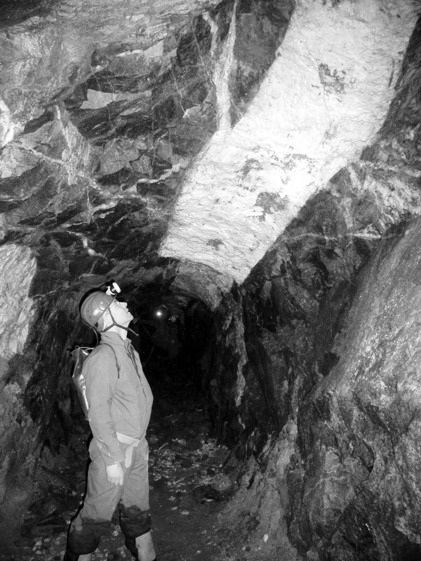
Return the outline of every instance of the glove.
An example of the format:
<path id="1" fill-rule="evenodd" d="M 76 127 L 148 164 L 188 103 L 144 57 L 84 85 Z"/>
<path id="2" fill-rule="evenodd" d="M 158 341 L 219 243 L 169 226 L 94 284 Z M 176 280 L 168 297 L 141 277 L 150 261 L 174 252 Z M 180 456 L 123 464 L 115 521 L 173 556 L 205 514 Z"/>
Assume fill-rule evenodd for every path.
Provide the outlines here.
<path id="1" fill-rule="evenodd" d="M 116 486 L 121 485 L 123 485 L 124 479 L 124 471 L 120 463 L 117 463 L 106 467 L 107 478 L 109 482 Z"/>

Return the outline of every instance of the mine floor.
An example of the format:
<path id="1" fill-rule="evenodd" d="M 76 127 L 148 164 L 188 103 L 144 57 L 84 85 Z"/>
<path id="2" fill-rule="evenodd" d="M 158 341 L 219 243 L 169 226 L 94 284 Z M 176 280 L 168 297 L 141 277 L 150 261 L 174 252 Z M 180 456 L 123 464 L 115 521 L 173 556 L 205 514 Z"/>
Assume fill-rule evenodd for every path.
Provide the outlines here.
<path id="1" fill-rule="evenodd" d="M 225 446 L 219 445 L 211 435 L 210 426 L 205 406 L 188 400 L 180 402 L 180 396 L 168 397 L 156 400 L 148 434 L 150 449 L 150 493 L 154 540 L 159 561 L 224 561 L 245 559 L 238 545 L 234 547 L 235 540 L 231 529 L 218 522 L 218 515 L 235 491 L 235 476 L 236 466 L 231 453 Z M 71 436 L 68 445 L 58 454 L 44 453 L 37 468 L 32 503 L 24 514 L 21 535 L 14 539 L 12 546 L 0 552 L 0 561 L 62 561 L 64 553 L 67 529 L 70 521 L 77 511 L 85 490 L 85 476 L 88 459 L 87 446 L 89 438 L 89 430 L 87 425 Z M 102 539 L 100 546 L 93 556 L 93 561 L 130 561 L 132 557 L 127 550 L 116 518 L 113 522 L 110 534 Z M 229 551 L 233 547 L 239 548 L 240 552 Z"/>

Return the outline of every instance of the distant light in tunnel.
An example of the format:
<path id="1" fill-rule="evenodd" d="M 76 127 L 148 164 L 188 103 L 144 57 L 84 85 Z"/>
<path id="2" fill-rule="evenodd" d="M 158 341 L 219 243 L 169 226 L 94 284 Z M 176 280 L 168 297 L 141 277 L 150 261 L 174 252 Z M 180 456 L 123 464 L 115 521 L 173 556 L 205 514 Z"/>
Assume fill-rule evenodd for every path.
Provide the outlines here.
<path id="1" fill-rule="evenodd" d="M 154 317 L 157 319 L 162 320 L 166 320 L 172 323 L 174 323 L 177 321 L 177 317 L 173 314 L 171 312 L 168 308 L 168 307 L 164 305 L 161 305 L 155 309 L 153 313 Z"/>
<path id="2" fill-rule="evenodd" d="M 154 316 L 159 319 L 167 319 L 169 315 L 169 311 L 167 307 L 163 305 L 164 306 L 160 306 L 154 310 Z"/>

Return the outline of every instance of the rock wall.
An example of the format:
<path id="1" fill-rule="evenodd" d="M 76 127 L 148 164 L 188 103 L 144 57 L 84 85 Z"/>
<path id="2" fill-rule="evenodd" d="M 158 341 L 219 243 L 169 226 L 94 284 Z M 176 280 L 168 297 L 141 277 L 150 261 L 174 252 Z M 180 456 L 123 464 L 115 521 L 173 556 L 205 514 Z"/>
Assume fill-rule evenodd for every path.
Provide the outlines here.
<path id="1" fill-rule="evenodd" d="M 33 301 L 29 296 L 31 284 L 36 271 L 36 261 L 29 248 L 11 244 L 0 247 L 0 261 L 2 269 L 2 279 L 0 291 L 0 307 L 2 311 L 0 322 L 0 351 L 1 361 L 8 361 L 16 354 L 21 352 L 28 336 L 30 326 L 33 316 Z"/>
<path id="2" fill-rule="evenodd" d="M 216 380 L 220 434 L 236 445 L 235 454 L 248 465 L 238 476 L 239 491 L 236 502 L 223 514 L 230 525 L 236 527 L 250 546 L 250 559 L 276 558 L 281 560 L 310 559 L 314 561 L 415 560 L 420 554 L 418 481 L 419 463 L 419 407 L 417 367 L 419 339 L 418 328 L 418 274 L 420 223 L 417 219 L 408 226 L 389 230 L 385 240 L 349 239 L 342 230 L 343 237 L 333 230 L 340 222 L 335 200 L 326 193 L 311 210 L 330 231 L 330 237 L 316 247 L 313 236 L 291 237 L 272 251 L 237 296 L 224 301 L 232 320 L 218 327 L 222 349 L 218 353 L 226 368 L 214 369 Z M 251 515 L 253 519 L 253 533 L 249 533 Z"/>
<path id="3" fill-rule="evenodd" d="M 2 281 L 0 287 L 0 468 L 0 517 L 16 517 L 15 522 L 19 524 L 19 508 L 23 507 L 30 491 L 30 477 L 35 461 L 31 454 L 34 448 L 33 440 L 37 430 L 24 404 L 25 390 L 32 373 L 33 354 L 25 357 L 24 353 L 36 313 L 36 307 L 30 291 L 36 271 L 36 260 L 28 248 L 12 244 L 0 247 L 0 267 L 2 271 Z M 13 512 L 8 511 L 8 504 L 14 504 Z"/>
<path id="4" fill-rule="evenodd" d="M 243 283 L 222 303 L 235 321 L 219 324 L 219 356 L 230 356 L 236 376 L 227 377 L 222 368 L 216 371 L 215 386 L 226 387 L 219 402 L 219 419 L 232 430 L 228 434 L 239 458 L 248 458 L 247 467 L 239 476 L 239 502 L 225 513 L 227 523 L 237 528 L 244 540 L 252 538 L 247 559 L 311 560 L 315 561 L 414 560 L 419 558 L 417 486 L 418 466 L 416 436 L 418 413 L 410 395 L 417 395 L 416 363 L 418 338 L 416 323 L 419 228 L 419 131 L 420 105 L 413 93 L 419 85 L 419 29 L 417 25 L 407 53 L 397 95 L 377 141 L 365 150 L 361 159 L 336 174 L 325 189 L 312 198 Z M 241 507 L 242 501 L 253 514 L 252 522 Z"/>
<path id="5" fill-rule="evenodd" d="M 417 319 L 421 303 L 419 291 L 419 254 L 421 223 L 417 219 L 395 240 L 385 241 L 364 274 L 351 311 L 332 348 L 338 362 L 303 403 L 299 419 L 305 473 L 302 492 L 303 499 L 299 515 L 301 528 L 306 527 L 306 539 L 322 559 L 417 559 L 421 555 L 420 510 L 420 379 L 419 372 L 420 337 Z"/>

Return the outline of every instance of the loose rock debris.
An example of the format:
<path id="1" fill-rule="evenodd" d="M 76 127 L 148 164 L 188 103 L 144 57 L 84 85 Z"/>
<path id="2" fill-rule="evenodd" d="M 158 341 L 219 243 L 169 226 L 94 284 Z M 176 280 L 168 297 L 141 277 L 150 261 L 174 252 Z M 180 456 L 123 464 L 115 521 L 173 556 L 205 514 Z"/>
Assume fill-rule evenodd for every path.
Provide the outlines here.
<path id="1" fill-rule="evenodd" d="M 165 412 L 165 405 L 161 404 L 154 413 L 148 434 L 150 449 L 150 467 L 151 507 L 154 538 L 160 561 L 206 561 L 228 559 L 222 552 L 223 540 L 227 538 L 226 529 L 217 527 L 217 515 L 235 491 L 236 484 L 233 472 L 227 474 L 223 468 L 231 452 L 210 436 L 210 426 L 204 408 L 185 404 L 181 413 Z M 21 535 L 16 538 L 12 547 L 6 552 L 0 552 L 0 561 L 61 561 L 64 553 L 68 526 L 82 500 L 85 487 L 85 475 L 88 458 L 88 430 L 73 435 L 68 447 L 56 455 L 45 451 L 37 469 L 33 502 L 23 516 Z M 113 520 L 110 534 L 102 539 L 100 546 L 93 556 L 93 561 L 130 561 L 132 557 L 124 545 L 124 540 L 116 516 Z"/>

